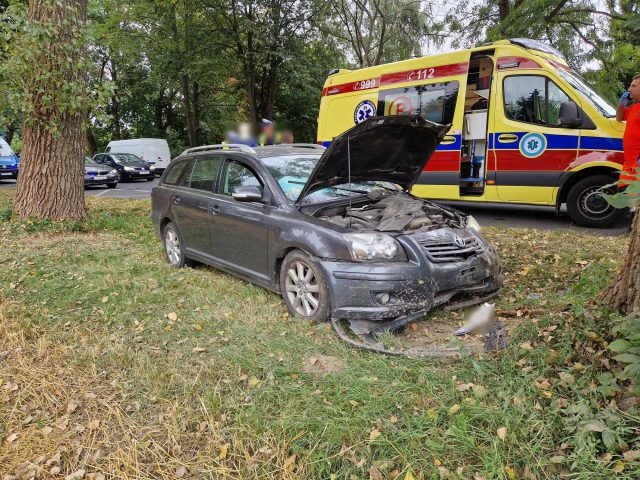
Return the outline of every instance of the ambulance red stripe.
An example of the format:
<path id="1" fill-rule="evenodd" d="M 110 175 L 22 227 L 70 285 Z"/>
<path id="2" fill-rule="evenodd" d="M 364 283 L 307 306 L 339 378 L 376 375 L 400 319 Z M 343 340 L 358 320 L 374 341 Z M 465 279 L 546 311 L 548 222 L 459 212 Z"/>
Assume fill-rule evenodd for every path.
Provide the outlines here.
<path id="1" fill-rule="evenodd" d="M 414 81 L 428 80 L 436 78 L 465 74 L 468 69 L 468 62 L 416 69 L 399 72 L 384 74 L 380 77 L 372 78 L 349 83 L 330 86 L 323 89 L 322 96 L 328 96 L 378 88 L 382 86 Z"/>

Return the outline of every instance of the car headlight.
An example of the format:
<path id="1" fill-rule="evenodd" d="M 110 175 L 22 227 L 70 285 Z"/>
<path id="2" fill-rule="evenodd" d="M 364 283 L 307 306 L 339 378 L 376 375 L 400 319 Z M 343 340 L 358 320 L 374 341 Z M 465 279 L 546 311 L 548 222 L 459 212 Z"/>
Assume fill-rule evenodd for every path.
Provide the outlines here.
<path id="1" fill-rule="evenodd" d="M 399 243 L 392 237 L 386 234 L 372 233 L 358 233 L 354 234 L 344 234 L 344 238 L 348 243 L 353 260 L 364 260 L 401 261 L 407 259 L 405 252 Z"/>
<path id="2" fill-rule="evenodd" d="M 481 230 L 481 226 L 473 216 L 469 215 L 467 218 L 466 227 L 474 229 L 478 232 L 482 231 Z"/>
<path id="3" fill-rule="evenodd" d="M 150 172 L 151 171 L 155 171 L 155 166 L 151 165 L 149 167 Z"/>
<path id="4" fill-rule="evenodd" d="M 132 167 L 125 166 L 124 169 L 124 171 L 134 171 L 136 170 Z"/>
<path id="5" fill-rule="evenodd" d="M 117 170 L 113 169 L 112 169 L 108 172 L 108 176 L 113 176 L 117 175 Z"/>

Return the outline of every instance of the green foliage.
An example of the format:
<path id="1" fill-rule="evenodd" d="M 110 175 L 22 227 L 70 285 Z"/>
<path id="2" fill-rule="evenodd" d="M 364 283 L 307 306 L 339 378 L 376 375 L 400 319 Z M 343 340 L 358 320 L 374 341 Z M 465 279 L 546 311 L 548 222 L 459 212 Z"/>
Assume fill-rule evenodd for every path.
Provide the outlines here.
<path id="1" fill-rule="evenodd" d="M 56 133 L 64 116 L 80 114 L 86 107 L 86 92 L 84 80 L 87 63 L 83 54 L 86 40 L 84 25 L 84 13 L 80 4 L 63 2 L 47 5 L 46 12 L 37 12 L 27 19 L 26 10 L 23 5 L 18 4 L 8 7 L 0 19 L 0 26 L 4 43 L 1 48 L 6 59 L 0 63 L 0 76 L 3 80 L 0 92 L 6 108 L 13 112 L 22 112 L 28 122 L 39 124 Z"/>
<path id="2" fill-rule="evenodd" d="M 625 180 L 616 182 L 612 185 L 617 185 L 621 183 L 627 185 L 624 189 L 613 195 L 607 194 L 602 194 L 603 197 L 613 206 L 617 208 L 626 208 L 636 206 L 640 206 L 640 177 L 635 176 L 635 180 Z"/>
<path id="3" fill-rule="evenodd" d="M 631 315 L 623 317 L 614 317 L 614 327 L 613 331 L 618 334 L 618 338 L 610 344 L 608 348 L 613 352 L 619 353 L 613 358 L 626 366 L 617 376 L 622 379 L 629 379 L 634 382 L 636 391 L 640 394 L 640 314 L 635 313 Z"/>

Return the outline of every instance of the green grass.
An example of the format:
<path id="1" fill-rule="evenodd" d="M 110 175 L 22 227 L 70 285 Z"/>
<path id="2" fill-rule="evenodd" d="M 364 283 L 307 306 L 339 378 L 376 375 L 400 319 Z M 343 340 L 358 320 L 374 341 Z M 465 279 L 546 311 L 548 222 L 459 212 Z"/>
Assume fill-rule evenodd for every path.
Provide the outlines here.
<path id="1" fill-rule="evenodd" d="M 184 478 L 412 478 L 494 478 L 638 478 L 640 464 L 622 453 L 640 449 L 638 407 L 620 409 L 620 404 L 628 401 L 628 386 L 601 374 L 616 366 L 605 351 L 609 326 L 606 314 L 594 301 L 620 264 L 628 239 L 596 237 L 577 233 L 487 229 L 485 234 L 499 249 L 506 275 L 506 287 L 497 301 L 498 312 L 522 311 L 515 330 L 510 348 L 494 356 L 453 360 L 417 360 L 389 357 L 353 350 L 341 342 L 327 324 L 315 325 L 293 320 L 277 295 L 208 267 L 176 270 L 165 264 L 160 243 L 153 234 L 147 202 L 91 199 L 91 219 L 83 224 L 21 222 L 11 218 L 11 198 L 0 195 L 0 230 L 5 254 L 0 260 L 0 318 L 20 356 L 15 367 L 0 360 L 0 384 L 30 383 L 38 371 L 47 394 L 0 393 L 0 438 L 20 431 L 17 441 L 0 443 L 0 463 L 9 471 L 38 455 L 36 448 L 56 452 L 71 428 L 55 429 L 47 438 L 38 433 L 45 425 L 54 425 L 69 398 L 82 397 L 80 425 L 88 425 L 89 414 L 102 419 L 99 435 L 86 428 L 75 437 L 87 452 L 103 451 L 103 457 L 63 455 L 62 472 L 68 474 L 80 468 L 122 478 L 177 478 L 186 471 Z M 336 371 L 324 374 L 309 373 L 309 365 L 322 355 L 341 362 Z M 23 423 L 39 400 L 39 424 Z M 589 431 L 585 425 L 598 419 L 608 432 Z M 496 433 L 501 426 L 508 429 L 503 441 Z M 459 384 L 474 384 L 463 392 Z M 41 361 L 48 351 L 52 362 Z"/>

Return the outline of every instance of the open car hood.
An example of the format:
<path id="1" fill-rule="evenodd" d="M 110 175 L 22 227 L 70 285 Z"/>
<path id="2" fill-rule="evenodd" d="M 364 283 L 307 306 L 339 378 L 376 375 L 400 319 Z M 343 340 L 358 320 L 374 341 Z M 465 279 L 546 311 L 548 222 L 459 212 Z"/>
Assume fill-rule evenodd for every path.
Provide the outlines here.
<path id="1" fill-rule="evenodd" d="M 347 131 L 335 139 L 323 154 L 314 168 L 296 201 L 298 206 L 308 194 L 324 188 L 349 182 L 349 173 L 352 183 L 368 181 L 384 181 L 398 184 L 405 190 L 409 190 L 418 179 L 427 162 L 450 127 L 425 120 L 418 116 L 390 116 L 388 117 L 371 117 Z M 350 150 L 350 169 L 348 159 L 348 150 Z"/>

